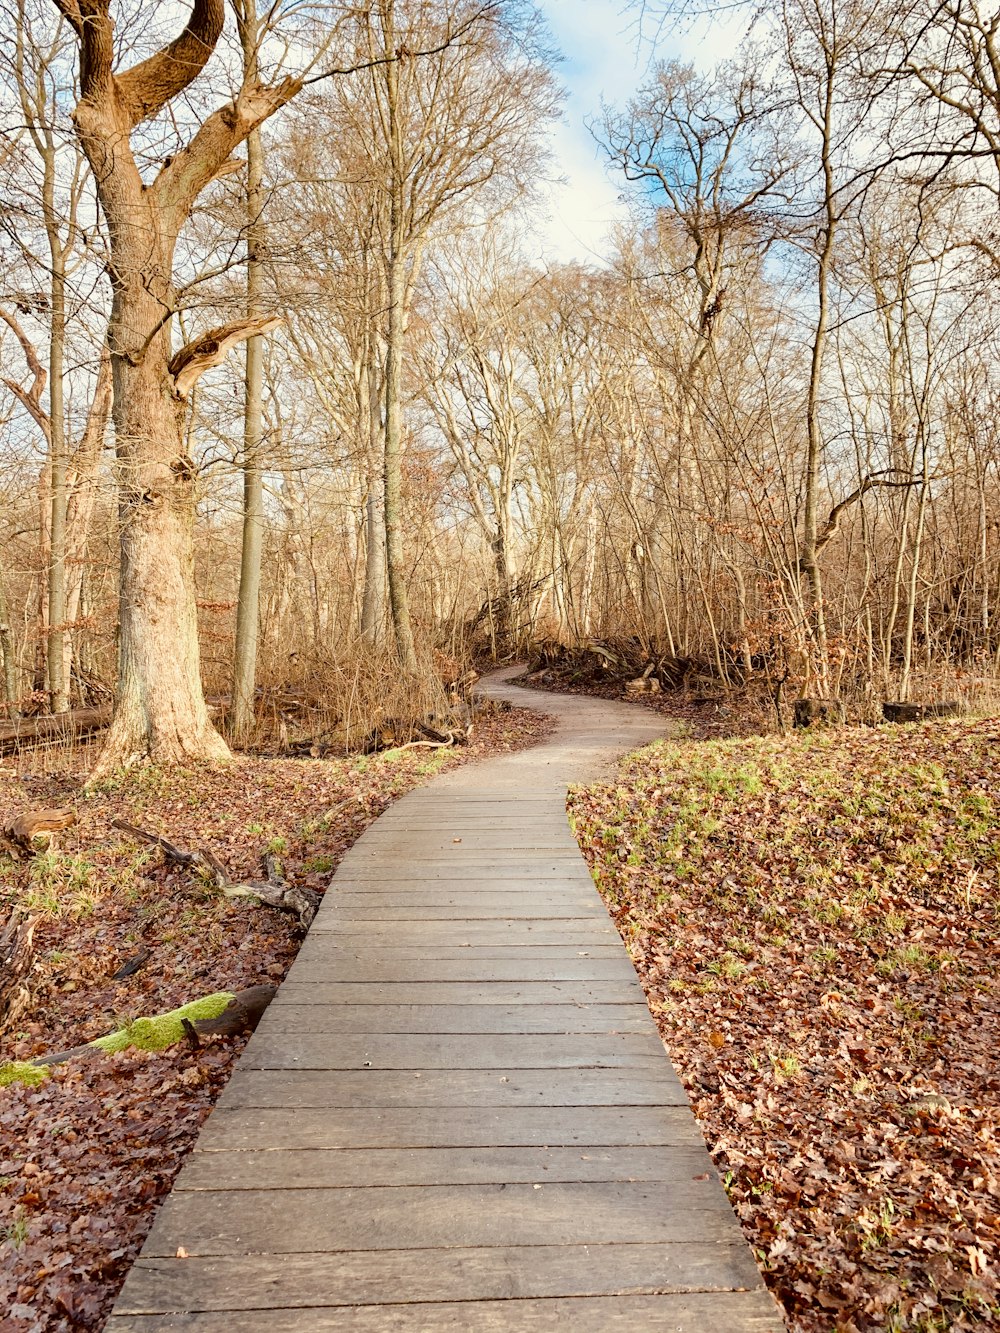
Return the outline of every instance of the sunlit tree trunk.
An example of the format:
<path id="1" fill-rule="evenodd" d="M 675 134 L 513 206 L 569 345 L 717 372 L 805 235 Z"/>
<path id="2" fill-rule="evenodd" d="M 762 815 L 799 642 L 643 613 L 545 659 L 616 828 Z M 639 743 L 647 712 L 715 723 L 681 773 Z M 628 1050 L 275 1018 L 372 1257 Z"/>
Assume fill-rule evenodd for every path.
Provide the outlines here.
<path id="1" fill-rule="evenodd" d="M 241 557 L 232 692 L 231 730 L 236 741 L 245 743 L 253 727 L 260 610 L 261 573 L 264 537 L 263 438 L 263 338 L 258 335 L 246 341 L 243 458 L 243 507 Z M 264 203 L 264 153 L 260 130 L 255 128 L 247 137 L 246 216 L 246 313 L 249 320 L 259 319 L 264 313 L 263 293 Z M 258 78 L 256 0 L 234 0 L 243 55 L 244 77 Z"/>
<path id="2" fill-rule="evenodd" d="M 406 274 L 401 256 L 397 253 L 389 258 L 389 316 L 387 326 L 385 376 L 384 511 L 386 561 L 389 598 L 398 654 L 404 670 L 415 673 L 418 667 L 410 613 L 403 535 L 402 457 L 403 453 L 401 389 L 405 327 Z"/>

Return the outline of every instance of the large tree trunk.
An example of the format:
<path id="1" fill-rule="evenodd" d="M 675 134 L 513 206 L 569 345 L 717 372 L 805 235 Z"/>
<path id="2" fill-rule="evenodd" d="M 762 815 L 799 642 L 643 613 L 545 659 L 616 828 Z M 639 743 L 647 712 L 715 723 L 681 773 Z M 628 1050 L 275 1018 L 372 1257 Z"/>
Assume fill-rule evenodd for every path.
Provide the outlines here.
<path id="1" fill-rule="evenodd" d="M 80 48 L 80 99 L 73 115 L 77 134 L 90 162 L 110 242 L 109 272 L 114 293 L 108 339 L 111 356 L 121 532 L 119 675 L 114 720 L 96 772 L 147 758 L 162 763 L 228 759 L 229 749 L 209 721 L 201 685 L 193 569 L 194 467 L 181 438 L 184 401 L 202 371 L 220 363 L 234 342 L 264 331 L 279 321 L 248 320 L 209 333 L 171 358 L 170 327 L 176 305 L 171 273 L 176 240 L 203 188 L 228 167 L 232 153 L 258 126 L 299 91 L 302 83 L 288 78 L 269 88 L 245 78 L 234 100 L 206 117 L 183 148 L 166 159 L 152 183 L 144 182 L 130 145 L 131 132 L 180 96 L 208 62 L 223 30 L 224 0 L 194 0 L 183 33 L 152 56 L 128 69 L 115 69 L 114 26 L 109 13 L 110 0 L 54 0 L 77 32 Z"/>
<path id="2" fill-rule="evenodd" d="M 173 400 L 166 328 L 155 334 L 145 355 L 134 365 L 128 349 L 141 345 L 160 321 L 159 312 L 172 301 L 166 265 L 153 265 L 147 241 L 144 256 L 118 267 L 120 287 L 115 293 L 109 337 L 113 360 L 116 448 L 119 470 L 119 519 L 121 531 L 119 674 L 114 720 L 97 768 L 98 773 L 147 758 L 159 764 L 228 759 L 228 748 L 209 720 L 201 684 L 193 564 L 194 466 L 184 452 L 181 428 L 183 407 Z"/>

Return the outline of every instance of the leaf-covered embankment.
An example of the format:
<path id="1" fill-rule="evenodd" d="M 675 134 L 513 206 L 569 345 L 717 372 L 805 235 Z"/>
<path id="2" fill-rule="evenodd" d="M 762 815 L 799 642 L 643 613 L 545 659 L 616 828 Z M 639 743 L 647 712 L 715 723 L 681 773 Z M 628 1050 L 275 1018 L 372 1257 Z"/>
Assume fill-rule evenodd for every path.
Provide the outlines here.
<path id="1" fill-rule="evenodd" d="M 1000 990 L 997 949 L 1000 847 L 1000 723 L 995 721 L 653 746 L 626 761 L 617 783 L 572 792 L 570 812 L 596 879 L 625 940 L 738 1215 L 769 1282 L 797 1330 L 930 1330 L 997 1326 L 1000 1258 Z"/>

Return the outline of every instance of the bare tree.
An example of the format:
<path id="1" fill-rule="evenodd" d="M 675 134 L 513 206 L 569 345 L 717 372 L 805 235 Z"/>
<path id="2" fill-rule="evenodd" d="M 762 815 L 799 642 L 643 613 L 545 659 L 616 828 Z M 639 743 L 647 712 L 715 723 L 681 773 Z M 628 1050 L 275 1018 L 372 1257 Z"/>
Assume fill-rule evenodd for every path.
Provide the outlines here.
<path id="1" fill-rule="evenodd" d="M 163 164 L 151 182 L 145 183 L 130 142 L 136 128 L 165 109 L 189 87 L 207 63 L 222 33 L 224 0 L 195 0 L 190 19 L 179 37 L 130 69 L 117 72 L 110 0 L 54 0 L 78 35 L 80 97 L 73 116 L 77 134 L 90 162 L 109 236 L 113 295 L 109 334 L 113 370 L 121 535 L 119 678 L 114 723 L 97 769 L 101 771 L 147 756 L 165 762 L 228 758 L 228 748 L 210 723 L 202 691 L 192 570 L 192 530 L 195 472 L 181 432 L 186 399 L 202 372 L 219 361 L 236 341 L 274 326 L 274 319 L 253 318 L 214 331 L 173 355 L 169 333 L 176 308 L 172 261 L 178 237 L 204 187 L 229 168 L 232 153 L 262 121 L 279 110 L 302 86 L 300 78 L 286 77 L 271 86 L 247 76 L 232 100 L 205 118 L 189 141 Z"/>
<path id="2" fill-rule="evenodd" d="M 260 608 L 261 571 L 264 535 L 264 486 L 262 449 L 263 399 L 263 338 L 258 332 L 246 340 L 244 436 L 243 445 L 243 519 L 230 726 L 234 736 L 245 740 L 253 723 Z M 264 317 L 263 292 L 263 254 L 266 242 L 264 220 L 264 151 L 259 127 L 248 134 L 245 196 L 246 218 L 246 318 L 255 322 Z M 232 0 L 243 57 L 243 79 L 254 81 L 260 78 L 258 48 L 260 33 L 255 0 Z"/>
<path id="3" fill-rule="evenodd" d="M 371 176 L 385 200 L 386 231 L 381 240 L 388 308 L 385 329 L 384 420 L 384 510 L 389 599 L 399 655 L 406 670 L 415 671 L 417 662 L 409 605 L 403 537 L 402 461 L 404 446 L 403 404 L 404 352 L 411 303 L 432 231 L 453 216 L 458 205 L 491 191 L 494 208 L 512 191 L 521 190 L 539 153 L 538 132 L 553 112 L 556 100 L 550 74 L 533 50 L 533 33 L 521 30 L 520 35 L 498 15 L 463 44 L 445 45 L 438 34 L 463 21 L 468 8 L 464 0 L 434 6 L 426 0 L 381 0 L 358 18 L 357 51 L 370 67 L 366 106 L 371 147 Z M 427 48 L 441 46 L 431 68 L 419 70 L 410 62 L 393 62 L 386 57 L 396 49 Z"/>

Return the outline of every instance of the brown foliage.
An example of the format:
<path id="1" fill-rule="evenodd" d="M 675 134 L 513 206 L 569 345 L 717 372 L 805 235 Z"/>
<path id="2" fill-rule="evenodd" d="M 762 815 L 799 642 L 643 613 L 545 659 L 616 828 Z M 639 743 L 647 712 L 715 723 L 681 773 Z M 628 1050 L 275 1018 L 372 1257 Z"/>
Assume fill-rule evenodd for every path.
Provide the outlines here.
<path id="1" fill-rule="evenodd" d="M 996 1052 L 1000 1037 L 1000 998 L 995 967 L 1000 722 L 928 724 L 903 730 L 858 729 L 752 740 L 655 747 L 630 761 L 618 785 L 578 792 L 571 802 L 584 849 L 628 947 L 745 1232 L 794 1330 L 813 1333 L 986 1328 L 1000 1321 L 1000 1124 Z"/>

